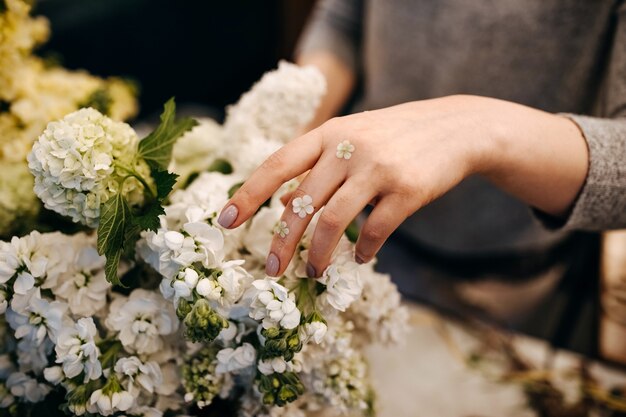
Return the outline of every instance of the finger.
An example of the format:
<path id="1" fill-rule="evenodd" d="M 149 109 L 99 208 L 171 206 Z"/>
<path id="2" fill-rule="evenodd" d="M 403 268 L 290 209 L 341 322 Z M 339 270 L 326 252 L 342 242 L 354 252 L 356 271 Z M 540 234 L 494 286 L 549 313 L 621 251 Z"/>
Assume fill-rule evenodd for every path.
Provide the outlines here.
<path id="1" fill-rule="evenodd" d="M 357 180 L 351 176 L 330 199 L 319 217 L 308 254 L 308 261 L 306 269 L 308 277 L 317 277 L 324 271 L 330 262 L 333 253 L 346 229 L 355 218 L 375 196 L 376 191 L 367 187 L 367 182 Z"/>
<path id="2" fill-rule="evenodd" d="M 280 197 L 280 200 L 283 204 L 285 207 L 289 203 L 292 198 L 294 192 L 289 192 L 287 193 L 286 193 Z"/>
<path id="3" fill-rule="evenodd" d="M 293 140 L 268 157 L 254 172 L 250 177 L 237 191 L 221 211 L 218 222 L 223 228 L 236 228 L 253 215 L 260 206 L 284 183 L 311 168 L 317 161 L 321 154 L 322 142 L 316 129 L 305 135 Z"/>
<path id="4" fill-rule="evenodd" d="M 360 264 L 368 262 L 374 257 L 384 243 L 392 233 L 407 217 L 409 213 L 402 201 L 393 196 L 385 196 L 378 202 L 366 221 L 361 230 L 356 244 L 355 253 L 355 261 Z"/>
<path id="5" fill-rule="evenodd" d="M 281 218 L 282 223 L 288 230 L 287 234 L 275 234 L 266 264 L 266 273 L 271 276 L 280 276 L 286 269 L 307 227 L 314 215 L 328 200 L 336 191 L 344 180 L 346 169 L 337 166 L 336 162 L 332 161 L 329 156 L 323 156 L 292 195 Z"/>

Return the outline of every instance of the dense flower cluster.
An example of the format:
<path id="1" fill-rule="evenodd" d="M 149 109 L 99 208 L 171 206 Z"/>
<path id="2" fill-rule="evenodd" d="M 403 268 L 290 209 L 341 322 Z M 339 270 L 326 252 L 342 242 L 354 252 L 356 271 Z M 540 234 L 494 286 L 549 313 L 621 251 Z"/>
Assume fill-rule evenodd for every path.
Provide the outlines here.
<path id="1" fill-rule="evenodd" d="M 289 234 L 288 226 L 279 219 L 285 209 L 277 194 L 242 227 L 228 231 L 216 224 L 219 211 L 253 168 L 310 117 L 323 89 L 318 72 L 283 63 L 277 71 L 266 76 L 230 110 L 224 126 L 206 120 L 188 133 L 174 148 L 171 169 L 183 173 L 184 179 L 170 196 L 153 230 L 143 230 L 135 247 L 126 247 L 119 272 L 128 288 L 113 287 L 106 279 L 107 264 L 96 250 L 96 235 L 33 232 L 0 244 L 0 339 L 8 341 L 0 346 L 0 411 L 16 417 L 54 392 L 64 392 L 63 409 L 70 415 L 160 416 L 183 415 L 194 409 L 229 403 L 239 416 L 301 417 L 317 411 L 326 416 L 372 413 L 373 397 L 361 348 L 371 341 L 393 342 L 400 339 L 407 319 L 394 286 L 374 271 L 373 266 L 354 263 L 354 244 L 344 235 L 332 257 L 332 262 L 319 279 L 306 279 L 305 268 L 312 235 L 319 217 L 304 208 L 311 221 L 285 274 L 277 279 L 265 276 L 265 259 L 274 234 Z M 100 222 L 100 205 L 121 190 L 127 201 L 141 205 L 144 184 L 133 174 L 149 168 L 137 162 L 138 138 L 129 126 L 112 120 L 93 109 L 82 109 L 48 125 L 34 146 L 28 162 L 35 177 L 35 189 L 47 207 L 92 227 Z M 230 147 L 218 146 L 228 136 Z M 280 192 L 294 188 L 291 181 Z M 114 217 L 107 230 L 116 229 Z"/>
<path id="2" fill-rule="evenodd" d="M 29 167 L 35 179 L 35 193 L 44 202 L 45 207 L 91 227 L 97 226 L 100 215 L 100 206 L 112 196 L 121 192 L 131 204 L 140 204 L 143 198 L 143 187 L 138 178 L 128 176 L 137 172 L 141 178 L 150 178 L 148 165 L 142 160 L 136 158 L 138 138 L 134 130 L 126 123 L 116 122 L 92 108 L 85 108 L 67 115 L 62 120 L 50 122 L 33 147 L 28 156 Z"/>
<path id="3" fill-rule="evenodd" d="M 2 0 L 0 7 L 0 166 L 5 180 L 0 180 L 0 194 L 3 198 L 0 204 L 0 236 L 9 236 L 12 232 L 25 229 L 23 222 L 29 215 L 34 216 L 39 210 L 32 188 L 32 177 L 27 178 L 26 157 L 34 141 L 44 129 L 46 124 L 82 107 L 92 106 L 116 120 L 123 120 L 133 116 L 137 110 L 133 89 L 125 82 L 117 78 L 102 79 L 81 71 L 70 71 L 46 62 L 32 53 L 33 49 L 47 40 L 49 36 L 48 21 L 43 17 L 30 17 L 31 2 L 23 0 Z M 12 173 L 19 175 L 13 178 Z"/>

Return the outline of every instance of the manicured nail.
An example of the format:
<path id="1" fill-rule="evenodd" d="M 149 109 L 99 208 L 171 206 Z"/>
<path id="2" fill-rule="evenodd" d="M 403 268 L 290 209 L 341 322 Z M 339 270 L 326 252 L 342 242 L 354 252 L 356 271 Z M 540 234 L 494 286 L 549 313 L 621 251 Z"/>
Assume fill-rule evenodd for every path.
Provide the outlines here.
<path id="1" fill-rule="evenodd" d="M 275 276 L 279 273 L 278 272 L 280 266 L 280 263 L 278 258 L 275 254 L 271 253 L 267 257 L 265 270 L 267 275 L 271 276 Z"/>
<path id="2" fill-rule="evenodd" d="M 355 254 L 355 261 L 359 264 L 363 264 L 367 262 L 362 258 L 362 257 L 357 254 Z"/>
<path id="3" fill-rule="evenodd" d="M 238 210 L 236 206 L 230 205 L 225 209 L 221 212 L 218 218 L 218 222 L 222 227 L 227 228 L 231 226 L 237 218 L 238 214 Z"/>
<path id="4" fill-rule="evenodd" d="M 317 276 L 316 270 L 311 263 L 307 263 L 306 268 L 306 272 L 308 277 L 311 278 L 316 278 Z"/>

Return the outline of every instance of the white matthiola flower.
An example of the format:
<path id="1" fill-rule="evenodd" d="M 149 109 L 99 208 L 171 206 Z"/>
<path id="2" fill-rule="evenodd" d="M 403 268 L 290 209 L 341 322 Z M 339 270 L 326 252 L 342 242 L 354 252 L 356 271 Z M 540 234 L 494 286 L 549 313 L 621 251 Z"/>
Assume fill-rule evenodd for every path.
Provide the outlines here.
<path id="1" fill-rule="evenodd" d="M 342 159 L 348 160 L 351 158 L 352 154 L 355 150 L 355 146 L 351 144 L 348 140 L 343 141 L 337 145 L 336 157 Z"/>
<path id="2" fill-rule="evenodd" d="M 102 368 L 99 359 L 100 352 L 95 342 L 95 337 L 98 333 L 92 318 L 81 318 L 71 327 L 65 327 L 61 330 L 57 339 L 55 349 L 57 358 L 55 362 L 61 364 L 66 377 L 73 378 L 84 372 L 84 382 L 94 379 L 98 379 L 102 374 Z"/>
<path id="3" fill-rule="evenodd" d="M 57 385 L 63 381 L 64 377 L 63 370 L 61 366 L 53 366 L 44 369 L 44 378 L 53 385 Z"/>
<path id="4" fill-rule="evenodd" d="M 312 339 L 316 344 L 320 344 L 323 340 L 327 332 L 328 328 L 326 324 L 320 321 L 313 321 L 313 322 L 305 324 L 304 328 L 306 335 L 308 339 Z"/>
<path id="5" fill-rule="evenodd" d="M 105 257 L 98 255 L 96 248 L 92 246 L 86 246 L 76 252 L 76 257 L 73 261 L 72 267 L 73 271 L 65 276 L 58 282 L 57 287 L 53 290 L 56 296 L 67 301 L 70 311 L 77 316 L 93 316 L 105 306 L 107 299 L 106 295 L 111 285 L 106 279 L 104 269 Z M 82 240 L 76 243 L 89 244 Z"/>
<path id="6" fill-rule="evenodd" d="M 123 390 L 116 392 L 104 393 L 102 389 L 98 389 L 92 393 L 89 402 L 92 406 L 96 408 L 94 411 L 104 416 L 108 416 L 118 411 L 128 411 L 135 403 L 135 398 L 128 392 Z"/>
<path id="7" fill-rule="evenodd" d="M 205 297 L 209 300 L 215 301 L 220 299 L 222 294 L 222 289 L 216 281 L 212 279 L 206 278 L 202 278 L 198 283 L 196 288 L 196 292 L 201 296 Z"/>
<path id="8" fill-rule="evenodd" d="M 222 304 L 229 306 L 235 303 L 242 297 L 244 292 L 252 281 L 252 276 L 241 266 L 245 262 L 242 260 L 234 260 L 222 263 L 220 267 L 221 273 L 217 280 L 223 291 Z"/>
<path id="9" fill-rule="evenodd" d="M 30 297 L 28 306 L 23 310 L 22 314 L 9 310 L 7 317 L 8 324 L 15 330 L 15 337 L 18 339 L 25 339 L 36 345 L 42 344 L 46 335 L 54 342 L 56 342 L 57 336 L 63 325 L 67 308 L 67 304 L 57 301 L 49 302 L 47 300 L 35 297 Z"/>
<path id="10" fill-rule="evenodd" d="M 152 361 L 143 362 L 135 356 L 126 358 L 122 358 L 117 361 L 114 368 L 115 372 L 119 375 L 121 381 L 126 380 L 125 386 L 126 390 L 132 394 L 136 392 L 135 382 L 137 384 L 150 394 L 154 393 L 155 389 L 162 383 L 163 379 L 161 369 L 157 363 Z"/>
<path id="11" fill-rule="evenodd" d="M 274 228 L 274 233 L 278 235 L 282 238 L 284 238 L 289 234 L 290 230 L 286 222 L 284 221 L 280 221 L 278 222 L 277 222 Z"/>
<path id="12" fill-rule="evenodd" d="M 292 200 L 292 211 L 296 214 L 301 218 L 304 218 L 308 215 L 314 213 L 314 208 L 312 204 L 312 197 L 309 195 L 305 195 L 302 197 L 298 197 Z"/>
<path id="13" fill-rule="evenodd" d="M 231 348 L 227 348 L 220 350 L 217 354 L 217 360 L 216 373 L 220 374 L 239 371 L 246 368 L 253 366 L 256 360 L 256 350 L 250 343 L 245 343 L 235 349 Z"/>
<path id="14" fill-rule="evenodd" d="M 97 227 L 100 211 L 100 206 L 120 190 L 134 204 L 142 201 L 142 190 L 139 181 L 133 178 L 123 181 L 123 190 L 118 189 L 126 172 L 118 172 L 117 165 L 126 165 L 141 173 L 148 173 L 148 168 L 144 161 L 136 162 L 133 156 L 137 153 L 138 136 L 128 124 L 114 121 L 91 108 L 85 108 L 65 116 L 62 120 L 50 122 L 36 142 L 28 156 L 29 167 L 35 178 L 35 192 L 47 208 L 70 217 L 76 222 L 80 222 L 91 227 Z"/>
<path id="15" fill-rule="evenodd" d="M 349 261 L 339 262 L 331 264 L 317 281 L 326 286 L 326 290 L 322 295 L 323 299 L 334 308 L 339 311 L 343 312 L 361 295 L 362 289 L 362 284 L 360 280 L 358 266 L 355 262 Z"/>
<path id="16" fill-rule="evenodd" d="M 283 373 L 289 369 L 289 363 L 285 361 L 283 357 L 276 357 L 270 359 L 260 360 L 257 366 L 258 370 L 265 375 L 269 375 L 273 373 Z"/>
<path id="17" fill-rule="evenodd" d="M 10 393 L 15 397 L 22 398 L 27 402 L 36 403 L 44 400 L 45 396 L 50 392 L 50 388 L 48 385 L 40 383 L 35 379 L 21 372 L 15 372 L 10 375 L 6 381 L 6 385 Z"/>
<path id="18" fill-rule="evenodd" d="M 117 298 L 111 303 L 110 311 L 105 323 L 108 328 L 119 333 L 119 339 L 128 351 L 143 354 L 150 354 L 159 351 L 164 345 L 163 337 L 172 334 L 177 330 L 179 322 L 175 315 L 172 305 L 157 293 L 141 289 L 135 289 L 128 298 L 122 297 Z"/>
<path id="19" fill-rule="evenodd" d="M 268 328 L 280 326 L 286 329 L 293 329 L 298 326 L 300 322 L 301 314 L 295 303 L 295 298 L 294 294 L 289 294 L 286 288 L 271 279 L 257 280 L 252 283 L 257 293 L 251 305 L 250 317 L 256 320 L 263 320 L 262 324 L 264 328 Z"/>

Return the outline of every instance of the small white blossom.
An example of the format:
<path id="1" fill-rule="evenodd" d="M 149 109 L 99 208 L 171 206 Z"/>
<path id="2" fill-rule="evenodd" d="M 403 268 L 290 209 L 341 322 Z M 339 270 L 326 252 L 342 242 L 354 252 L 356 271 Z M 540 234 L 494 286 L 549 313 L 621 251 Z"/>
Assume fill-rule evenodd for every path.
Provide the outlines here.
<path id="1" fill-rule="evenodd" d="M 306 216 L 311 214 L 314 212 L 314 208 L 312 204 L 312 197 L 309 195 L 305 195 L 302 197 L 298 197 L 292 200 L 292 211 L 296 214 L 301 218 L 305 218 Z"/>
<path id="2" fill-rule="evenodd" d="M 100 352 L 95 342 L 95 338 L 98 333 L 92 318 L 81 318 L 71 327 L 64 327 L 60 332 L 57 340 L 55 349 L 57 358 L 55 362 L 61 364 L 66 377 L 73 378 L 84 372 L 84 382 L 99 378 L 102 374 L 102 368 L 99 358 Z"/>
<path id="3" fill-rule="evenodd" d="M 15 372 L 10 375 L 6 381 L 6 385 L 10 392 L 14 397 L 23 398 L 24 400 L 32 403 L 36 403 L 44 400 L 45 396 L 50 392 L 50 388 L 48 385 L 40 383 L 35 379 L 21 372 Z"/>
<path id="4" fill-rule="evenodd" d="M 282 238 L 284 238 L 289 234 L 290 230 L 286 222 L 284 221 L 279 221 L 274 228 L 274 233 L 278 235 Z"/>
<path id="5" fill-rule="evenodd" d="M 257 293 L 251 305 L 250 317 L 256 320 L 262 320 L 263 327 L 267 328 L 280 326 L 286 329 L 295 329 L 300 323 L 301 314 L 295 303 L 295 295 L 288 293 L 287 289 L 273 280 L 269 279 L 257 280 L 252 283 Z"/>
<path id="6" fill-rule="evenodd" d="M 114 369 L 122 381 L 126 380 L 125 389 L 132 394 L 136 392 L 136 384 L 150 394 L 154 393 L 156 388 L 162 383 L 163 379 L 160 367 L 156 362 L 150 361 L 143 363 L 136 355 L 131 357 L 119 359 L 116 363 Z"/>
<path id="7" fill-rule="evenodd" d="M 44 369 L 44 378 L 53 385 L 57 385 L 62 382 L 65 376 L 63 370 L 61 366 L 53 366 Z"/>
<path id="8" fill-rule="evenodd" d="M 220 350 L 217 354 L 217 360 L 216 373 L 220 374 L 239 371 L 246 368 L 253 366 L 256 360 L 256 350 L 250 343 L 245 343 L 235 349 L 231 348 L 227 348 Z"/>
<path id="9" fill-rule="evenodd" d="M 362 289 L 362 284 L 359 277 L 358 264 L 350 260 L 345 262 L 336 262 L 327 267 L 322 276 L 317 281 L 326 286 L 326 291 L 322 294 L 325 300 L 334 308 L 339 311 L 343 312 L 361 295 Z"/>
<path id="10" fill-rule="evenodd" d="M 118 411 L 128 411 L 135 403 L 135 398 L 127 391 L 122 391 L 105 394 L 101 388 L 92 393 L 89 401 L 91 405 L 96 407 L 96 412 L 104 416 L 108 416 Z"/>
<path id="11" fill-rule="evenodd" d="M 352 154 L 355 150 L 355 146 L 351 144 L 348 140 L 343 141 L 337 145 L 336 157 L 342 159 L 348 160 L 351 158 Z"/>
<path id="12" fill-rule="evenodd" d="M 320 344 L 323 340 L 328 328 L 326 324 L 320 321 L 314 321 L 310 323 L 306 323 L 304 327 L 307 338 L 312 339 L 316 344 Z"/>
<path id="13" fill-rule="evenodd" d="M 177 330 L 179 321 L 176 317 L 171 304 L 157 293 L 141 289 L 135 289 L 128 298 L 122 297 L 117 298 L 111 303 L 110 311 L 105 323 L 108 328 L 117 332 L 119 339 L 128 351 L 143 354 L 150 354 L 159 351 L 164 345 L 163 337 L 172 334 Z"/>
<path id="14" fill-rule="evenodd" d="M 273 373 L 283 373 L 288 370 L 289 366 L 288 362 L 285 361 L 283 357 L 277 357 L 269 359 L 259 361 L 257 367 L 259 371 L 265 375 L 269 375 Z"/>

